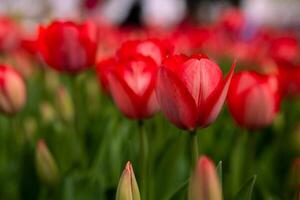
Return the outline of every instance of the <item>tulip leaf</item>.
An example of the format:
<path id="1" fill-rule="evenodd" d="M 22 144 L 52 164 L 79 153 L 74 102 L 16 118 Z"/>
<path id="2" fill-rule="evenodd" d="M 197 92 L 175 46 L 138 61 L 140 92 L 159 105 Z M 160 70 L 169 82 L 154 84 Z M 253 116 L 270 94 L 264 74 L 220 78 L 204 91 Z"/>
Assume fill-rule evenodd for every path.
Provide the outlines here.
<path id="1" fill-rule="evenodd" d="M 168 195 L 168 198 L 165 199 L 169 200 L 173 200 L 178 199 L 178 196 L 184 192 L 186 190 L 187 190 L 189 183 L 189 179 L 185 181 L 180 185 L 178 186 L 174 192 L 173 191 L 171 195 Z"/>
<path id="2" fill-rule="evenodd" d="M 222 186 L 222 169 L 223 165 L 222 167 L 223 163 L 222 161 L 219 161 L 216 168 L 219 178 L 221 184 Z"/>
<path id="3" fill-rule="evenodd" d="M 253 176 L 247 181 L 246 182 L 239 190 L 236 195 L 235 194 L 234 200 L 251 200 L 254 186 L 256 181 L 256 175 Z"/>

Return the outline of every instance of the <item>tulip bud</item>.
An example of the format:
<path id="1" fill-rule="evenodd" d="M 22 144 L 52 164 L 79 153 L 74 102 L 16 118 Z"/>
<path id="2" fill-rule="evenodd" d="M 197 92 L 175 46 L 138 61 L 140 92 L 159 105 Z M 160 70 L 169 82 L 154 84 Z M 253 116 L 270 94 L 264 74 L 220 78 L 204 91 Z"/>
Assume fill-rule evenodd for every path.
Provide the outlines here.
<path id="1" fill-rule="evenodd" d="M 26 101 L 26 87 L 24 82 L 22 78 L 18 72 L 11 68 L 3 65 L 0 65 L 0 110 L 5 113 L 9 115 L 12 115 L 19 111 L 24 105 Z"/>
<path id="2" fill-rule="evenodd" d="M 47 145 L 45 144 L 44 140 L 39 140 L 37 146 L 35 158 L 37 174 L 41 181 L 46 184 L 51 186 L 55 186 L 58 182 L 59 180 L 58 169 L 55 161 L 52 155 L 48 149 Z"/>
<path id="3" fill-rule="evenodd" d="M 63 120 L 68 122 L 73 121 L 74 117 L 74 112 L 73 103 L 72 99 L 67 90 L 63 87 L 59 87 L 57 91 L 57 96 L 56 94 L 57 99 L 56 100 L 58 108 L 60 112 L 61 116 Z"/>
<path id="4" fill-rule="evenodd" d="M 118 186 L 116 197 L 116 200 L 140 200 L 140 195 L 137 183 L 135 177 L 133 169 L 131 163 L 128 161 L 120 179 Z"/>
<path id="5" fill-rule="evenodd" d="M 190 184 L 189 193 L 189 199 L 192 200 L 221 200 L 222 198 L 222 192 L 220 184 L 215 167 L 212 161 L 208 158 L 204 156 L 202 156 L 198 161 L 196 168 L 192 176 Z"/>
<path id="6" fill-rule="evenodd" d="M 45 124 L 49 124 L 55 120 L 56 114 L 54 109 L 52 105 L 48 102 L 42 102 L 40 106 L 40 113 L 41 111 L 42 120 Z"/>
<path id="7" fill-rule="evenodd" d="M 58 88 L 60 83 L 59 78 L 57 74 L 57 73 L 54 72 L 49 70 L 50 71 L 46 71 L 45 76 L 45 85 L 46 89 L 50 92 L 55 92 L 55 89 Z"/>
<path id="8" fill-rule="evenodd" d="M 27 139 L 31 139 L 34 138 L 35 133 L 37 129 L 37 122 L 35 118 L 31 117 L 27 117 L 24 122 L 24 128 Z"/>
<path id="9" fill-rule="evenodd" d="M 87 107 L 87 108 L 89 111 L 89 113 L 93 113 L 98 110 L 100 98 L 99 97 L 99 88 L 97 83 L 96 80 L 92 79 L 90 79 L 86 81 L 86 89 L 87 99 L 89 103 L 90 101 L 90 106 Z"/>

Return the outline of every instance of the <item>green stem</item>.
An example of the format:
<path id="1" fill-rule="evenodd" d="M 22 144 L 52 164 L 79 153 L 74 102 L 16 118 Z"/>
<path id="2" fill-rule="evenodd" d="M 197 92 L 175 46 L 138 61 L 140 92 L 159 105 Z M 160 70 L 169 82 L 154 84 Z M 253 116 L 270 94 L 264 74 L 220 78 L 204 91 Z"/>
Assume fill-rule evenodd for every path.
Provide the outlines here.
<path id="1" fill-rule="evenodd" d="M 80 97 L 78 93 L 79 93 L 79 90 L 77 82 L 77 77 L 70 77 L 71 79 L 71 90 L 73 102 L 74 110 L 74 120 L 73 125 L 74 123 L 74 128 L 76 132 L 77 135 L 80 135 L 81 131 L 80 120 L 80 113 L 79 109 L 80 103 L 79 99 Z"/>
<path id="2" fill-rule="evenodd" d="M 139 128 L 140 146 L 140 169 L 140 180 L 141 196 L 143 200 L 147 200 L 148 192 L 148 141 L 146 133 L 144 129 L 143 121 L 139 121 L 138 124 Z"/>
<path id="3" fill-rule="evenodd" d="M 195 165 L 196 165 L 198 158 L 199 154 L 199 150 L 198 139 L 196 130 L 192 130 L 194 131 L 190 131 L 190 139 L 191 155 L 191 162 L 192 170 L 193 170 Z"/>
<path id="4" fill-rule="evenodd" d="M 81 96 L 79 84 L 79 78 L 80 77 L 76 76 L 75 77 L 71 76 L 70 78 L 71 86 L 71 93 L 73 102 L 74 112 L 74 117 L 70 124 L 70 122 L 69 121 L 70 129 L 71 130 L 73 130 L 75 134 L 73 134 L 73 139 L 72 143 L 75 145 L 70 145 L 75 149 L 78 154 L 79 159 L 81 159 L 82 163 L 85 165 L 87 161 L 87 156 L 85 150 L 85 139 L 83 127 L 83 118 L 84 118 L 81 113 L 82 110 L 80 109 L 81 101 Z M 81 162 L 79 160 L 75 163 L 78 164 L 77 162 Z"/>

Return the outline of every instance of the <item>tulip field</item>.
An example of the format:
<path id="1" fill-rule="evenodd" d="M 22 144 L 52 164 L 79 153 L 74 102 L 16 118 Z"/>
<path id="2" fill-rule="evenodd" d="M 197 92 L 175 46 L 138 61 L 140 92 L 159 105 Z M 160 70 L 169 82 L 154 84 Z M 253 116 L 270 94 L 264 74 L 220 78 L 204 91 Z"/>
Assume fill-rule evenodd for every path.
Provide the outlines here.
<path id="1" fill-rule="evenodd" d="M 259 27 L 250 34 L 244 22 L 243 14 L 238 9 L 229 9 L 217 20 L 208 24 L 194 24 L 186 21 L 171 29 L 163 29 L 155 27 L 120 27 L 90 20 L 81 21 L 51 20 L 47 23 L 42 23 L 35 29 L 28 31 L 15 19 L 0 17 L 0 199 L 9 200 L 168 200 L 300 200 L 300 40 L 296 31 L 264 26 Z"/>

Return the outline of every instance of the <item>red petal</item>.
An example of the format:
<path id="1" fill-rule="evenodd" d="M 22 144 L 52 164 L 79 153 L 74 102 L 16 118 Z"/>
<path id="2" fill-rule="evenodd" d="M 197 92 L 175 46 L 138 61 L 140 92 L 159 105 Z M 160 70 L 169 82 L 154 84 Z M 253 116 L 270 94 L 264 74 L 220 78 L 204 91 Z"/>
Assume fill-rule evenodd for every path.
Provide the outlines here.
<path id="1" fill-rule="evenodd" d="M 115 68 L 117 64 L 115 58 L 108 58 L 98 62 L 98 64 L 96 66 L 96 70 L 98 79 L 101 84 L 101 85 L 105 92 L 109 93 L 109 87 L 108 78 L 108 74 L 109 74 L 111 70 Z"/>
<path id="2" fill-rule="evenodd" d="M 222 73 L 218 65 L 208 59 L 204 58 L 199 60 L 199 59 L 192 58 L 185 62 L 182 66 L 182 72 L 180 76 L 184 84 L 187 88 L 194 99 L 198 108 L 198 112 L 201 112 L 203 106 L 207 99 L 215 90 L 220 83 L 222 78 Z"/>
<path id="3" fill-rule="evenodd" d="M 118 107 L 127 117 L 132 118 L 139 118 L 139 114 L 136 109 L 136 105 L 134 99 L 134 95 L 130 89 L 128 87 L 118 76 L 113 73 L 110 73 L 108 77 L 109 85 L 109 91 L 110 91 L 113 98 Z"/>
<path id="4" fill-rule="evenodd" d="M 207 126 L 212 123 L 216 119 L 220 112 L 227 96 L 228 91 L 230 84 L 234 71 L 236 65 L 235 61 L 232 65 L 229 73 L 224 80 L 222 84 L 219 84 L 218 88 L 209 96 L 204 107 L 205 109 L 203 117 L 204 118 L 200 117 L 199 122 L 201 127 L 203 127 Z"/>
<path id="5" fill-rule="evenodd" d="M 157 86 L 156 91 L 157 99 L 161 108 L 161 109 L 167 118 L 178 127 L 184 129 L 194 129 L 196 126 L 197 112 L 196 105 L 192 97 L 179 79 L 174 73 L 165 67 L 161 67 L 158 74 Z"/>
<path id="6" fill-rule="evenodd" d="M 265 126 L 271 123 L 275 115 L 275 110 L 274 112 L 275 105 L 275 101 L 273 97 L 272 92 L 269 90 L 267 85 L 256 85 L 258 86 L 252 88 L 247 94 L 245 98 L 245 110 L 244 117 L 243 122 L 244 120 L 244 125 L 249 128 L 258 128 L 264 126 Z"/>
<path id="7" fill-rule="evenodd" d="M 271 123 L 278 109 L 279 103 L 279 92 L 278 81 L 277 77 L 273 76 L 260 75 L 256 73 L 252 72 L 240 72 L 234 76 L 229 91 L 228 99 L 228 103 L 229 109 L 236 122 L 242 126 L 249 128 L 259 128 L 267 125 Z"/>

